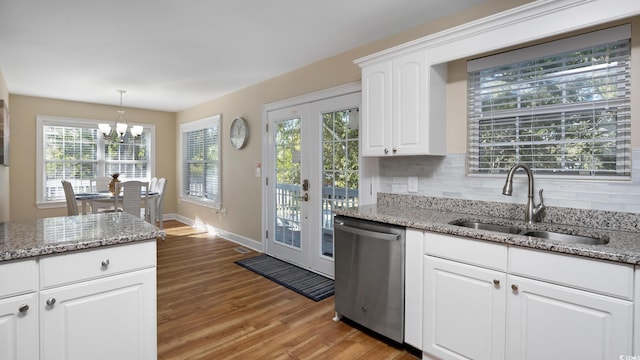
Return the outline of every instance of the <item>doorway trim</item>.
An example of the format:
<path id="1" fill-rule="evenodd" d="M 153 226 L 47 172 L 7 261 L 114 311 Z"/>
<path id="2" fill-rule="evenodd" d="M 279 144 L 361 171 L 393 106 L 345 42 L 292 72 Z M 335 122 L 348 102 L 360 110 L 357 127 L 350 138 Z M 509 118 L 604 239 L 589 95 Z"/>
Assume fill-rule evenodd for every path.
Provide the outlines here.
<path id="1" fill-rule="evenodd" d="M 261 139 L 262 143 L 261 166 L 261 234 L 262 252 L 267 254 L 267 243 L 266 234 L 268 227 L 268 213 L 267 208 L 268 204 L 266 184 L 268 173 L 264 170 L 269 168 L 268 147 L 268 135 L 266 130 L 268 122 L 268 112 L 271 111 L 327 99 L 334 97 L 355 93 L 361 91 L 361 82 L 347 84 L 286 99 L 266 104 L 262 106 Z"/>

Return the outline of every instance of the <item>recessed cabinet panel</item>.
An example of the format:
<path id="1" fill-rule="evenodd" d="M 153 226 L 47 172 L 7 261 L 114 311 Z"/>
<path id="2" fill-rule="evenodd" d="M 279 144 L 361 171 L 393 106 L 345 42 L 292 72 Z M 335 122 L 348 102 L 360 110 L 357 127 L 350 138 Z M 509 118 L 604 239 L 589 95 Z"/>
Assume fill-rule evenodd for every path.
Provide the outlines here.
<path id="1" fill-rule="evenodd" d="M 156 307 L 155 292 L 156 280 L 155 269 L 148 269 L 43 291 L 40 295 L 41 313 L 42 360 L 84 360 L 88 359 L 99 360 L 128 359 L 135 360 L 156 359 Z"/>
<path id="2" fill-rule="evenodd" d="M 570 358 L 599 360 L 604 359 L 616 359 L 625 354 L 632 354 L 633 303 L 631 302 L 515 276 L 509 276 L 509 290 L 507 314 L 507 359 L 566 359 Z"/>
<path id="3" fill-rule="evenodd" d="M 3 262 L 0 266 L 0 299 L 11 296 L 36 291 L 37 289 L 37 267 L 36 260 L 32 259 L 20 260 L 9 262 Z"/>
<path id="4" fill-rule="evenodd" d="M 423 343 L 424 351 L 443 359 L 460 359 L 495 360 L 504 359 L 505 337 L 505 291 L 506 275 L 500 272 L 441 259 L 429 256 L 424 256 L 424 336 Z"/>
<path id="5" fill-rule="evenodd" d="M 390 140 L 391 122 L 387 120 L 391 117 L 391 69 L 392 65 L 390 61 L 379 64 L 373 65 L 362 70 L 362 121 L 361 128 L 362 152 L 363 156 L 383 156 Z"/>
<path id="6" fill-rule="evenodd" d="M 37 329 L 38 323 L 38 305 L 36 293 L 34 292 L 26 295 L 22 295 L 0 300 L 0 359 L 5 360 L 38 360 L 38 333 Z"/>
<path id="7" fill-rule="evenodd" d="M 410 56 L 404 56 L 394 61 L 394 74 L 393 101 L 395 105 L 393 113 L 393 145 L 398 155 L 408 154 L 413 152 L 418 153 L 426 150 L 427 139 L 422 139 L 421 135 L 425 133 L 423 127 L 426 127 L 427 85 L 427 63 L 426 54 L 420 53 Z"/>

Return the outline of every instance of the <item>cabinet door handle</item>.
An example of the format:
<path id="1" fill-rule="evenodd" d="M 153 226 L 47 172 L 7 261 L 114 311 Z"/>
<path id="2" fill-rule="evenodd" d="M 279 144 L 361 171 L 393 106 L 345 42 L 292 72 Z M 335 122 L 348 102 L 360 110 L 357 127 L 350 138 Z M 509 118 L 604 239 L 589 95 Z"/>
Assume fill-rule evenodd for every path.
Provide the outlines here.
<path id="1" fill-rule="evenodd" d="M 30 308 L 28 304 L 24 304 L 20 305 L 18 309 L 20 313 L 26 313 L 29 309 Z"/>
<path id="2" fill-rule="evenodd" d="M 517 285 L 513 284 L 512 283 L 511 288 L 514 292 L 517 292 L 519 289 Z"/>
<path id="3" fill-rule="evenodd" d="M 392 150 L 393 154 L 396 154 L 397 150 L 398 149 L 394 148 Z"/>
<path id="4" fill-rule="evenodd" d="M 385 155 L 389 153 L 389 151 L 386 147 L 384 150 L 384 153 Z"/>
<path id="5" fill-rule="evenodd" d="M 494 286 L 499 287 L 500 283 L 500 280 L 496 279 L 494 279 L 493 282 Z"/>
<path id="6" fill-rule="evenodd" d="M 53 298 L 50 298 L 46 300 L 46 304 L 49 306 L 53 306 L 56 302 L 56 299 L 52 297 Z"/>
<path id="7" fill-rule="evenodd" d="M 107 268 L 108 267 L 110 263 L 109 259 L 106 259 L 101 262 L 101 266 L 104 268 Z"/>

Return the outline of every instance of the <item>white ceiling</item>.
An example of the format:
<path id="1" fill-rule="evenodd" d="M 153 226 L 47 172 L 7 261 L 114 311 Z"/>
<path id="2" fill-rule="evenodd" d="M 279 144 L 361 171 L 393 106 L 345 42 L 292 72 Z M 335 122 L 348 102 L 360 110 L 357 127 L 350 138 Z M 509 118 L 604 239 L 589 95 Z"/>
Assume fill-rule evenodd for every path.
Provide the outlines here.
<path id="1" fill-rule="evenodd" d="M 17 94 L 116 105 L 120 102 L 117 88 L 126 90 L 124 106 L 175 112 L 184 109 L 320 60 L 398 33 L 487 0 L 158 0 L 0 0 L 0 67 L 11 94 Z"/>

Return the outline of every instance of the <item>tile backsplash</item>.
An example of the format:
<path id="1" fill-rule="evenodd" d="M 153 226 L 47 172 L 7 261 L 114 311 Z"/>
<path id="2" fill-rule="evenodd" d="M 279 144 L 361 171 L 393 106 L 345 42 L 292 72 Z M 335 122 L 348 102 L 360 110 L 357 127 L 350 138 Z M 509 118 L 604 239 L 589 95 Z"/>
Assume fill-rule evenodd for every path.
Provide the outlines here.
<path id="1" fill-rule="evenodd" d="M 444 156 L 427 156 L 379 158 L 380 191 L 384 193 L 392 193 L 474 200 L 489 201 L 519 204 L 527 203 L 527 178 L 521 170 L 514 176 L 513 193 L 512 197 L 501 195 L 506 176 L 484 177 L 466 176 L 465 154 L 448 154 Z M 611 211 L 640 213 L 640 148 L 632 152 L 632 180 L 622 181 L 552 179 L 540 177 L 535 177 L 536 203 L 539 202 L 538 190 L 543 188 L 544 203 L 549 206 Z M 417 178 L 417 193 L 414 185 Z"/>

